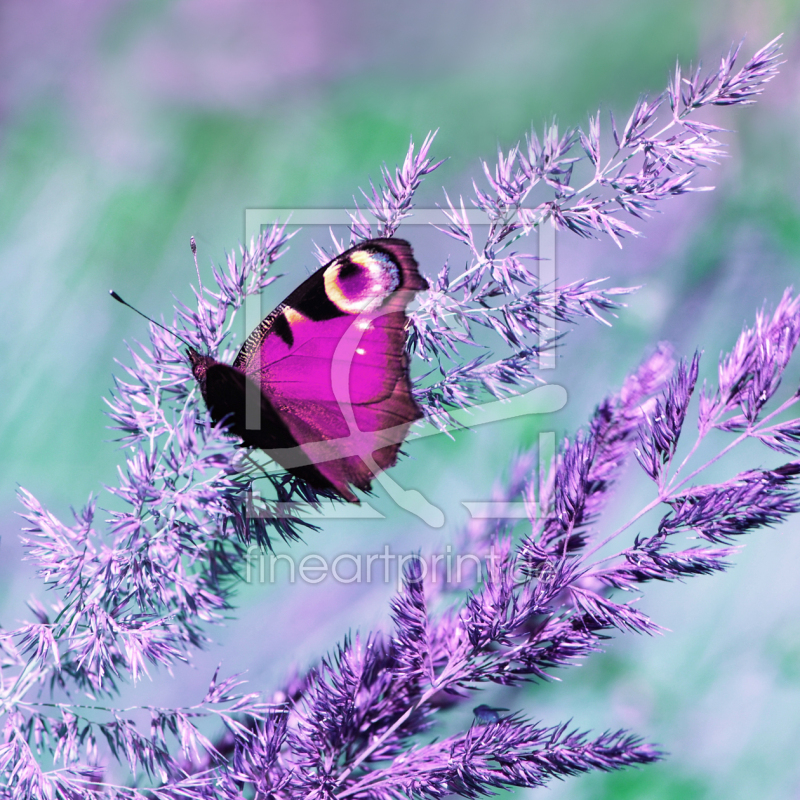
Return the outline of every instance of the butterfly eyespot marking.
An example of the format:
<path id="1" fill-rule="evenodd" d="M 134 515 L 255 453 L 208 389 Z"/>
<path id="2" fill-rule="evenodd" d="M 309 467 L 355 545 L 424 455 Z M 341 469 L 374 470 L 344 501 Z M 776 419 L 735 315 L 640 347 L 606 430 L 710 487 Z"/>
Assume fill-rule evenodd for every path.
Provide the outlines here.
<path id="1" fill-rule="evenodd" d="M 366 352 L 364 348 L 359 347 L 359 348 L 356 349 L 356 353 L 360 355 L 364 355 Z"/>
<path id="2" fill-rule="evenodd" d="M 387 254 L 365 251 L 355 251 L 343 258 L 337 259 L 325 270 L 324 277 L 325 292 L 329 300 L 341 311 L 350 314 L 368 313 L 379 307 L 387 297 L 399 288 L 400 276 L 397 264 Z"/>

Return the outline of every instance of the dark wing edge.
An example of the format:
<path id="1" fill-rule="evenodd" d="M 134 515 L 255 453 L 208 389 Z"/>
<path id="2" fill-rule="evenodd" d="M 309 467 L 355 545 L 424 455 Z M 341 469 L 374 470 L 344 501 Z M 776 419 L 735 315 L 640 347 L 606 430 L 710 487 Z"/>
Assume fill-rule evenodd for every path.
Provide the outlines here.
<path id="1" fill-rule="evenodd" d="M 204 396 L 214 422 L 226 426 L 227 430 L 241 439 L 244 446 L 262 449 L 269 455 L 270 451 L 300 447 L 281 417 L 257 385 L 237 369 L 218 362 L 210 366 L 206 371 Z M 347 486 L 338 486 L 328 480 L 314 464 L 288 467 L 283 468 L 300 478 L 316 489 L 336 491 L 349 501 L 358 503 L 358 499 Z M 260 428 L 247 428 L 246 411 L 246 398 L 249 391 L 260 398 Z"/>
<path id="2" fill-rule="evenodd" d="M 409 242 L 403 239 L 383 237 L 367 241 L 356 247 L 375 246 L 388 252 L 401 267 L 402 283 L 400 288 L 408 290 L 421 291 L 429 289 L 428 281 L 419 273 L 419 265 L 414 256 L 412 248 Z M 358 248 L 351 248 L 349 252 Z"/>

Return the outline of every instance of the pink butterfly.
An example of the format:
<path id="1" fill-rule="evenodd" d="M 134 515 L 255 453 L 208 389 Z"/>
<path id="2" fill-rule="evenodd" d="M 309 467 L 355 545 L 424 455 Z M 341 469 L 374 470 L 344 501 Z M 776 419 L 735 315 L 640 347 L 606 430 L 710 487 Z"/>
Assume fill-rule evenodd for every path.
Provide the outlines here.
<path id="1" fill-rule="evenodd" d="M 406 308 L 418 291 L 429 289 L 426 281 L 420 274 L 409 243 L 401 239 L 377 238 L 350 248 L 314 273 L 269 314 L 245 342 L 231 367 L 190 348 L 188 353 L 194 375 L 215 423 L 225 420 L 230 431 L 241 438 L 245 445 L 264 449 L 276 462 L 317 489 L 331 489 L 350 502 L 359 502 L 350 486 L 369 491 L 374 474 L 396 464 L 398 451 L 412 423 L 424 415 L 412 396 L 405 345 L 406 335 Z"/>

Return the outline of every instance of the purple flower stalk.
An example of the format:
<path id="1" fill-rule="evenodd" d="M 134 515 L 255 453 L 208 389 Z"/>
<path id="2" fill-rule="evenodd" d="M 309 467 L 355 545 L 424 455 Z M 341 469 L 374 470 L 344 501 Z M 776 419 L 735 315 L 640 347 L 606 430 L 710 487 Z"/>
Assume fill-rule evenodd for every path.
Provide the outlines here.
<path id="1" fill-rule="evenodd" d="M 535 450 L 517 455 L 495 493 L 499 501 L 528 503 L 527 535 L 515 542 L 508 522 L 474 523 L 460 534 L 459 546 L 483 562 L 456 585 L 423 573 L 419 559 L 406 564 L 403 589 L 392 602 L 392 631 L 353 635 L 265 701 L 259 692 L 241 692 L 239 678 L 213 676 L 205 696 L 187 708 L 118 708 L 112 702 L 122 686 L 154 668 L 168 668 L 209 641 L 209 629 L 232 604 L 231 591 L 252 543 L 269 548 L 272 535 L 293 541 L 308 523 L 289 514 L 250 514 L 254 481 L 267 481 L 266 511 L 295 499 L 318 503 L 325 496 L 291 475 L 266 471 L 219 425 L 212 425 L 176 334 L 151 325 L 149 345 L 137 345 L 107 404 L 125 454 L 106 527 L 96 524 L 96 497 L 64 524 L 23 488 L 26 554 L 55 598 L 49 607 L 33 599 L 31 620 L 14 630 L 0 630 L 0 798 L 319 798 L 478 797 L 502 788 L 543 786 L 553 778 L 652 763 L 662 752 L 626 730 L 592 735 L 479 705 L 468 729 L 444 738 L 433 738 L 438 715 L 463 702 L 474 704 L 478 687 L 549 679 L 552 672 L 598 652 L 612 631 L 656 632 L 660 628 L 629 599 L 649 580 L 669 581 L 724 570 L 738 536 L 779 522 L 800 510 L 796 487 L 800 466 L 800 419 L 783 419 L 800 396 L 797 391 L 768 411 L 800 335 L 800 300 L 787 291 L 772 315 L 762 312 L 720 363 L 718 386 L 696 390 L 701 356 L 675 364 L 668 346 L 659 346 L 614 394 L 601 401 L 586 428 L 562 443 L 534 504 Z M 547 222 L 582 236 L 635 234 L 628 217 L 643 218 L 664 198 L 695 190 L 696 169 L 720 157 L 719 129 L 692 116 L 707 106 L 751 103 L 775 74 L 779 56 L 776 39 L 735 72 L 738 47 L 708 76 L 676 70 L 664 95 L 639 101 L 620 133 L 612 117 L 613 151 L 602 153 L 599 114 L 585 131 L 550 129 L 483 166 L 488 188 L 474 187 L 473 204 L 489 216 L 488 234 L 479 243 L 463 209 L 447 201 L 449 224 L 443 231 L 469 251 L 463 270 L 442 269 L 410 321 L 409 350 L 428 366 L 413 392 L 431 420 L 446 423 L 451 411 L 486 396 L 504 396 L 539 377 L 540 356 L 556 339 L 542 318 L 569 323 L 615 311 L 627 289 L 599 289 L 595 280 L 545 287 L 529 269 L 532 255 L 512 249 L 518 238 Z M 290 237 L 276 225 L 214 272 L 214 287 L 196 287 L 197 310 L 179 305 L 172 326 L 182 339 L 223 361 L 232 360 L 231 329 L 234 312 L 275 278 L 269 272 Z M 363 195 L 382 236 L 392 235 L 412 208 L 414 191 L 434 168 L 431 133 L 416 153 L 413 142 L 402 165 Z M 637 461 L 653 486 L 653 499 L 619 530 L 605 531 L 603 511 L 626 464 Z M 773 469 L 749 469 L 718 485 L 696 482 L 703 470 L 748 438 L 795 459 Z M 648 512 L 663 504 L 664 514 L 656 529 L 609 556 L 594 555 Z M 689 468 L 701 442 L 714 429 L 730 434 L 733 440 L 707 463 Z M 360 211 L 352 219 L 351 244 L 374 236 Z M 700 411 L 696 440 L 687 445 L 687 414 L 695 397 Z M 480 330 L 494 334 L 498 346 L 474 354 Z M 225 733 L 213 739 L 204 732 L 209 719 L 223 723 Z M 678 542 L 685 533 L 704 539 L 702 547 Z M 151 716 L 147 732 L 132 717 L 143 711 Z M 114 762 L 128 777 L 114 784 Z M 678 465 L 676 455 L 684 443 L 689 452 Z M 584 186 L 572 185 L 588 169 Z"/>

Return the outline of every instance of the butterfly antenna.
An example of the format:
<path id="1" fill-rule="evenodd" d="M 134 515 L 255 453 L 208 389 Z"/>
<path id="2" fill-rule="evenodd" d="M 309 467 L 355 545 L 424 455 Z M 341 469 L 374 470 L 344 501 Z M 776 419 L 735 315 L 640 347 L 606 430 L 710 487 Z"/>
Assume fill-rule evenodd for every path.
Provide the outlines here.
<path id="1" fill-rule="evenodd" d="M 200 295 L 202 299 L 203 294 L 203 290 L 202 281 L 200 275 L 198 263 L 196 254 L 197 248 L 195 239 L 192 235 L 190 238 L 190 245 L 192 252 L 197 274 L 200 291 Z"/>
<path id="2" fill-rule="evenodd" d="M 154 325 L 161 328 L 172 335 L 192 350 L 195 350 L 191 345 L 174 331 L 146 315 L 134 307 L 118 295 L 114 290 L 110 290 L 111 297 L 126 306 L 145 319 Z"/>

